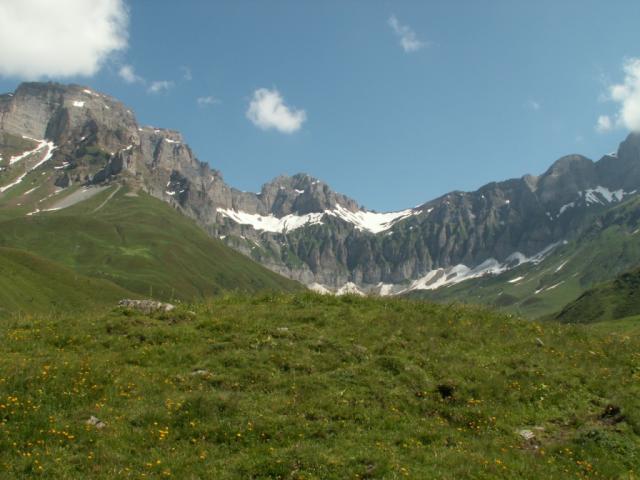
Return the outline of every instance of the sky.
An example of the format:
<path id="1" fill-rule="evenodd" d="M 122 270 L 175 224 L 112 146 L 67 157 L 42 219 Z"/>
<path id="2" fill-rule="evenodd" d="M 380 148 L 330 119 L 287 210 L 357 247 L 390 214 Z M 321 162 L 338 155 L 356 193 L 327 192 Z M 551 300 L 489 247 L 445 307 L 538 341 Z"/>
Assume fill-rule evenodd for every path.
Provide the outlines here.
<path id="1" fill-rule="evenodd" d="M 636 1 L 555 0 L 375 1 L 363 0 L 281 1 L 61 0 L 0 0 L 0 92 L 12 92 L 22 80 L 40 80 L 82 84 L 120 99 L 132 108 L 141 124 L 180 130 L 200 160 L 221 171 L 227 183 L 242 190 L 259 191 L 262 184 L 281 174 L 307 173 L 327 182 L 334 190 L 347 194 L 369 209 L 388 211 L 415 206 L 452 190 L 473 190 L 488 182 L 544 172 L 558 157 L 578 152 L 595 160 L 614 150 L 630 131 L 640 131 L 640 3 Z"/>

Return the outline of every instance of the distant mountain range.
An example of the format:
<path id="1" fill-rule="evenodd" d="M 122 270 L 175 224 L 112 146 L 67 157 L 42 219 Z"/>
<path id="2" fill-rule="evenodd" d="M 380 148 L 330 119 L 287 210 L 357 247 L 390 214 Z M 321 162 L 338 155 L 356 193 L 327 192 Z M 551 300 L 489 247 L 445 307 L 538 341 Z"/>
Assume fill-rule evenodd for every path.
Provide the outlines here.
<path id="1" fill-rule="evenodd" d="M 23 207 L 24 215 L 46 215 L 46 210 L 60 210 L 81 200 L 83 188 L 117 184 L 139 189 L 168 203 L 198 223 L 207 233 L 273 270 L 319 291 L 430 296 L 445 299 L 462 298 L 465 290 L 484 289 L 480 301 L 527 311 L 526 302 L 551 294 L 550 285 L 511 294 L 512 302 L 498 298 L 517 286 L 512 273 L 542 271 L 549 262 L 563 261 L 588 243 L 604 239 L 596 230 L 625 209 L 635 212 L 640 184 L 640 134 L 630 134 L 616 151 L 595 162 L 578 154 L 559 159 L 543 174 L 487 184 L 474 192 L 455 191 L 410 209 L 383 214 L 363 209 L 355 200 L 334 191 L 325 183 L 306 174 L 279 177 L 264 185 L 259 193 L 242 192 L 227 185 L 219 172 L 197 158 L 178 132 L 138 124 L 132 111 L 113 98 L 81 86 L 46 83 L 24 83 L 13 92 L 0 97 L 0 206 Z M 583 279 L 584 270 L 572 271 L 580 281 L 570 289 L 554 287 L 568 301 L 595 282 L 608 279 L 640 262 L 630 246 L 622 253 L 610 246 L 625 243 L 617 238 L 601 248 L 601 255 L 618 255 L 610 261 L 610 269 Z M 37 171 L 46 171 L 50 196 L 34 204 L 13 195 Z M 638 216 L 626 217 L 624 236 L 638 229 Z M 535 313 L 546 313 L 558 304 L 551 301 L 543 307 L 533 300 Z"/>

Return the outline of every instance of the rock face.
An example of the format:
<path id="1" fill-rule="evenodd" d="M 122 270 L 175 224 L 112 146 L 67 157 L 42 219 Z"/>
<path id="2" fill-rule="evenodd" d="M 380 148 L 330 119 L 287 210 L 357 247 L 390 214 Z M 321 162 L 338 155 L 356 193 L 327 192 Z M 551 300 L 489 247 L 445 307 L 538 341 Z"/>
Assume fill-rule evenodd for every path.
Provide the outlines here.
<path id="1" fill-rule="evenodd" d="M 199 161 L 177 131 L 139 126 L 132 112 L 116 100 L 82 86 L 47 83 L 25 83 L 12 94 L 0 95 L 0 133 L 54 142 L 56 146 L 52 165 L 60 170 L 56 185 L 63 188 L 75 183 L 97 184 L 126 181 L 169 203 L 198 222 L 209 233 L 274 270 L 307 284 L 319 284 L 334 290 L 347 285 L 370 291 L 410 282 L 438 269 L 462 265 L 473 267 L 490 260 L 498 264 L 516 263 L 589 227 L 590 215 L 635 194 L 640 185 L 640 135 L 631 134 L 616 152 L 595 162 L 578 154 L 560 158 L 544 174 L 488 184 L 473 192 L 453 192 L 403 212 L 380 214 L 362 209 L 356 201 L 333 191 L 323 182 L 304 174 L 279 177 L 264 185 L 259 193 L 242 192 L 227 185 L 218 171 Z"/>

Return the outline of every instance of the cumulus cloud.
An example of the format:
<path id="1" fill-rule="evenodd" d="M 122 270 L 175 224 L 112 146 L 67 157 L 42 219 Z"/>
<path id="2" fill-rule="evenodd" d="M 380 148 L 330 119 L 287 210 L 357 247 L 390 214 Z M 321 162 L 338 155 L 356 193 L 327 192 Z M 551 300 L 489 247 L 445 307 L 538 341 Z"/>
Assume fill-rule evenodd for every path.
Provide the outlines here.
<path id="1" fill-rule="evenodd" d="M 112 53 L 126 48 L 128 39 L 128 12 L 123 0 L 0 0 L 0 75 L 31 79 L 44 77 L 91 76 L 97 72 Z"/>
<path id="2" fill-rule="evenodd" d="M 213 96 L 205 96 L 201 97 L 198 97 L 196 101 L 197 101 L 198 106 L 202 107 L 211 106 L 220 103 L 218 99 Z"/>
<path id="3" fill-rule="evenodd" d="M 613 120 L 608 115 L 603 115 L 598 118 L 596 129 L 603 132 L 610 130 L 615 127 L 622 127 L 634 132 L 640 132 L 640 58 L 630 58 L 625 61 L 623 66 L 624 76 L 622 83 L 609 85 L 606 99 L 614 102 L 618 104 L 618 109 Z"/>
<path id="4" fill-rule="evenodd" d="M 416 33 L 407 25 L 402 25 L 394 14 L 388 19 L 388 23 L 394 33 L 398 37 L 401 46 L 406 53 L 409 53 L 417 51 L 429 45 L 428 44 L 418 39 Z"/>
<path id="5" fill-rule="evenodd" d="M 609 131 L 613 129 L 613 122 L 609 116 L 607 115 L 602 115 L 598 117 L 595 129 L 600 133 L 604 133 Z"/>
<path id="6" fill-rule="evenodd" d="M 164 93 L 171 89 L 174 84 L 172 81 L 162 80 L 157 80 L 159 81 L 154 81 L 149 85 L 148 92 L 153 94 L 157 94 Z"/>
<path id="7" fill-rule="evenodd" d="M 272 90 L 261 88 L 254 92 L 253 96 L 246 114 L 247 118 L 255 125 L 264 130 L 275 129 L 283 133 L 293 133 L 300 129 L 302 125 L 306 120 L 306 112 L 301 109 L 297 109 L 285 105 L 284 100 L 279 92 L 275 89 Z"/>
<path id="8" fill-rule="evenodd" d="M 118 75 L 127 83 L 133 84 L 134 83 L 144 83 L 144 79 L 140 76 L 135 73 L 133 66 L 129 65 L 122 65 L 118 71 Z"/>

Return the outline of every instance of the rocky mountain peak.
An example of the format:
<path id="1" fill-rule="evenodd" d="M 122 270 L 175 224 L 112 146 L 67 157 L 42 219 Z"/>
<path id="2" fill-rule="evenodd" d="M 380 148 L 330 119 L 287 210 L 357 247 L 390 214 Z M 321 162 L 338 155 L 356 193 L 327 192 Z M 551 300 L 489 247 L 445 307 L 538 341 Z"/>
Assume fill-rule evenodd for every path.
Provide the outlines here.
<path id="1" fill-rule="evenodd" d="M 625 140 L 621 143 L 618 149 L 617 157 L 631 160 L 640 162 L 640 132 L 638 132 L 629 134 Z"/>
<path id="2" fill-rule="evenodd" d="M 139 143 L 135 117 L 132 111 L 113 98 L 79 85 L 63 85 L 51 82 L 47 83 L 30 82 L 21 84 L 13 94 L 5 95 L 0 102 L 0 129 L 11 134 L 39 139 L 48 139 L 60 146 L 69 142 L 88 141 L 110 152 L 118 150 L 132 143 Z"/>
<path id="3" fill-rule="evenodd" d="M 355 201 L 344 195 L 335 192 L 325 183 L 305 173 L 299 173 L 292 176 L 280 176 L 263 186 L 259 196 L 269 212 L 277 217 L 281 217 L 291 214 L 303 215 L 311 213 L 316 213 L 335 209 L 338 205 L 352 212 L 358 211 L 360 207 Z"/>
<path id="4" fill-rule="evenodd" d="M 627 191 L 635 190 L 640 184 L 640 133 L 631 133 L 627 137 L 619 146 L 616 154 L 604 156 L 600 161 L 598 161 L 596 167 L 604 185 L 610 188 L 621 188 Z"/>
<path id="5" fill-rule="evenodd" d="M 574 199 L 578 192 L 586 189 L 592 187 L 597 184 L 597 172 L 593 161 L 581 155 L 572 154 L 561 158 L 554 162 L 551 166 L 539 179 L 537 183 L 537 194 L 541 202 L 546 205 L 551 205 L 564 204 L 569 202 Z"/>

